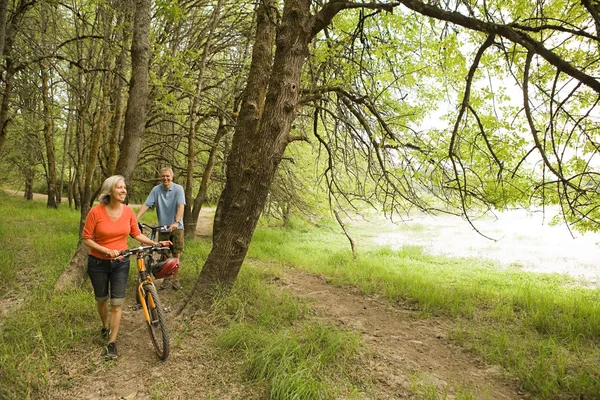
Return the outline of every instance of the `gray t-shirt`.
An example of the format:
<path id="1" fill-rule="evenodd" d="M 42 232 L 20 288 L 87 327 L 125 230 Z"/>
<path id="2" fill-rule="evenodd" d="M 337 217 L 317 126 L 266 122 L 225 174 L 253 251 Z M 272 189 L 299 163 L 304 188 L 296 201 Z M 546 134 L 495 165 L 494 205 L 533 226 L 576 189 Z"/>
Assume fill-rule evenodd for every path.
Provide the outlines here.
<path id="1" fill-rule="evenodd" d="M 175 222 L 177 207 L 180 204 L 186 204 L 184 191 L 182 186 L 172 182 L 170 189 L 166 189 L 163 184 L 159 184 L 152 189 L 144 204 L 150 208 L 156 207 L 158 220 L 158 224 L 162 226 L 168 226 Z M 183 220 L 180 220 L 177 229 L 184 229 Z M 161 232 L 166 231 L 161 229 Z"/>

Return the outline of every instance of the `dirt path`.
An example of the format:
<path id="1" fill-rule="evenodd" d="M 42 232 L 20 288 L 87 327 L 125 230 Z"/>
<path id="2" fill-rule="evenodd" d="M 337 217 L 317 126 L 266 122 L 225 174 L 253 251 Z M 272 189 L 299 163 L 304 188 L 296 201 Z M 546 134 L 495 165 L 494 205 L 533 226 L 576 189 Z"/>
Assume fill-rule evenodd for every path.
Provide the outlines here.
<path id="1" fill-rule="evenodd" d="M 388 302 L 375 296 L 365 296 L 350 288 L 341 288 L 330 285 L 322 278 L 295 270 L 289 270 L 282 280 L 284 286 L 298 297 L 309 301 L 319 319 L 345 327 L 360 334 L 366 351 L 362 365 L 375 382 L 373 399 L 414 399 L 414 382 L 435 387 L 438 394 L 447 393 L 453 398 L 457 390 L 466 389 L 484 399 L 497 400 L 520 399 L 516 383 L 504 378 L 497 367 L 486 365 L 483 360 L 465 351 L 445 338 L 452 326 L 452 321 L 437 318 L 419 319 L 412 310 L 395 307 Z"/>

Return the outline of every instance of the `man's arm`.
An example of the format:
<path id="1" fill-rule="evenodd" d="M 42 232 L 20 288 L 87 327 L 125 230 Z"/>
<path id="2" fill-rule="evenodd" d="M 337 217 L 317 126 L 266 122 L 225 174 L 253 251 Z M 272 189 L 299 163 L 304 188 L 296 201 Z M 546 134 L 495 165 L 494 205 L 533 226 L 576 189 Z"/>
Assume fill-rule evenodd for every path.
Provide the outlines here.
<path id="1" fill-rule="evenodd" d="M 184 204 L 178 204 L 176 214 L 176 221 L 181 221 L 183 217 L 184 211 Z"/>
<path id="2" fill-rule="evenodd" d="M 180 220 L 181 221 L 182 220 L 184 212 L 184 204 L 178 204 L 176 212 L 175 221 L 170 225 L 169 230 L 170 231 L 177 229 Z"/>

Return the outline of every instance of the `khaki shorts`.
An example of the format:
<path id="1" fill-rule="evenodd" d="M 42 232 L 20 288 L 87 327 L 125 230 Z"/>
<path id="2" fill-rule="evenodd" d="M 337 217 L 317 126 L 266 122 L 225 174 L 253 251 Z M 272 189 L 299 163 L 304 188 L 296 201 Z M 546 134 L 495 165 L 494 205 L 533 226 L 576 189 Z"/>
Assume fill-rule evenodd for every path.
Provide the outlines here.
<path id="1" fill-rule="evenodd" d="M 179 254 L 183 252 L 184 248 L 184 229 L 176 229 L 170 232 L 159 232 L 158 240 L 161 241 L 168 240 L 172 242 L 171 251 Z"/>

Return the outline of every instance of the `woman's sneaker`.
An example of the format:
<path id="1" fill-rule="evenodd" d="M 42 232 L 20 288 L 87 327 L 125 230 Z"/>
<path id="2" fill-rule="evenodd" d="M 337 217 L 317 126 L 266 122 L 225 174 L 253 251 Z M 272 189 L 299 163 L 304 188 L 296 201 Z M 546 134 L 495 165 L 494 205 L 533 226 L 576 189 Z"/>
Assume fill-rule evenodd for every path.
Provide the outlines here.
<path id="1" fill-rule="evenodd" d="M 110 330 L 111 329 L 102 327 L 101 330 L 101 336 L 104 340 L 108 340 L 110 335 Z"/>
<path id="2" fill-rule="evenodd" d="M 119 357 L 116 344 L 115 342 L 111 342 L 107 345 L 106 350 L 105 358 L 108 360 L 115 360 Z"/>

